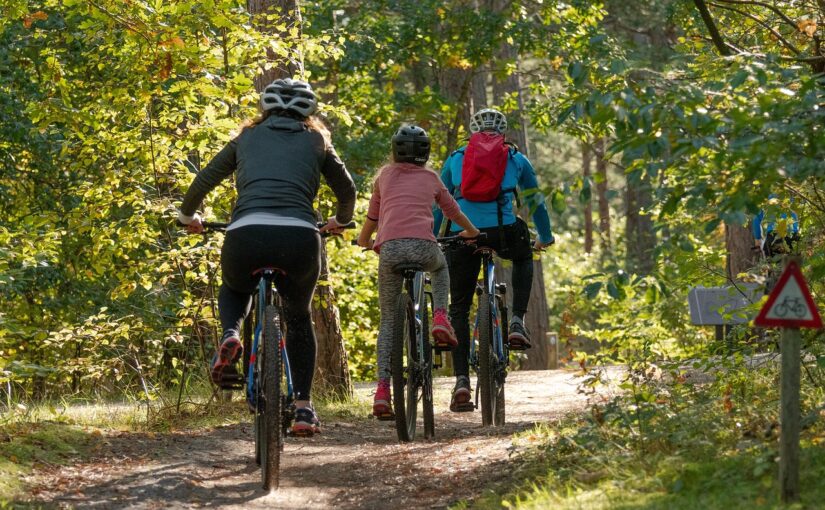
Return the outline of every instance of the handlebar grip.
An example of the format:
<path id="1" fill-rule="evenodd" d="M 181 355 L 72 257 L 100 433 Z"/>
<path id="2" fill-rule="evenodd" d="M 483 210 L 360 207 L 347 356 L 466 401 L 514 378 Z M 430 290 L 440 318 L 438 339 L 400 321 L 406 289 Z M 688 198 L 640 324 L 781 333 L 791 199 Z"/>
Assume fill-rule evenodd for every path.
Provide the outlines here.
<path id="1" fill-rule="evenodd" d="M 357 224 L 354 220 L 353 220 L 348 223 L 344 225 L 341 225 L 340 228 L 348 229 L 352 229 L 356 228 Z M 319 229 L 327 225 L 327 222 L 317 222 L 316 225 Z"/>
<path id="2" fill-rule="evenodd" d="M 219 222 L 202 221 L 201 224 L 206 230 L 225 230 L 229 225 L 229 223 Z M 183 223 L 179 220 L 176 221 L 177 226 L 184 227 L 189 226 Z"/>

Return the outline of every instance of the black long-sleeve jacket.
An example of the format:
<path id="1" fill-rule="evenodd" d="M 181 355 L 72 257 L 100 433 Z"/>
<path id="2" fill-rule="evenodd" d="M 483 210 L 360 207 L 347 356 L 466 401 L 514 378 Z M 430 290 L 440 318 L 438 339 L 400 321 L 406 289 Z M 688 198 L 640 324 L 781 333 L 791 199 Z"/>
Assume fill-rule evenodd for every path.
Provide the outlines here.
<path id="1" fill-rule="evenodd" d="M 267 212 L 300 219 L 314 224 L 317 220 L 312 206 L 320 185 L 320 178 L 322 174 L 337 198 L 336 219 L 341 223 L 347 223 L 352 219 L 356 195 L 354 181 L 332 146 L 327 146 L 321 134 L 308 129 L 304 123 L 290 118 L 272 115 L 256 126 L 248 128 L 225 146 L 195 178 L 185 196 L 180 210 L 185 215 L 192 216 L 206 195 L 225 178 L 235 171 L 238 196 L 232 215 L 234 221 L 252 212 Z"/>

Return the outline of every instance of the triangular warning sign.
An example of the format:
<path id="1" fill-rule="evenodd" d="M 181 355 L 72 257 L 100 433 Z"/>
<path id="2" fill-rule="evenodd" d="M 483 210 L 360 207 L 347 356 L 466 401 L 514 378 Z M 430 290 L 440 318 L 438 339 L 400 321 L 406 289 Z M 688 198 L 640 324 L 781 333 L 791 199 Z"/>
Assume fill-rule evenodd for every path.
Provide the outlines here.
<path id="1" fill-rule="evenodd" d="M 768 299 L 754 321 L 754 325 L 764 327 L 823 328 L 822 319 L 813 300 L 806 282 L 796 262 L 790 261 L 777 282 Z"/>

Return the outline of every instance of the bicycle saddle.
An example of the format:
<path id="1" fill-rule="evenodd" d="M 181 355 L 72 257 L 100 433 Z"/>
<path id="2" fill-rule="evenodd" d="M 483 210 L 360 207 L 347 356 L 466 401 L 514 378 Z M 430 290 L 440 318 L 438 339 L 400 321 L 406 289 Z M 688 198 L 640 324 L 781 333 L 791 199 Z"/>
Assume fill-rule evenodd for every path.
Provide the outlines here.
<path id="1" fill-rule="evenodd" d="M 402 263 L 394 266 L 393 268 L 393 272 L 398 273 L 412 272 L 416 272 L 423 271 L 423 266 L 418 263 Z"/>

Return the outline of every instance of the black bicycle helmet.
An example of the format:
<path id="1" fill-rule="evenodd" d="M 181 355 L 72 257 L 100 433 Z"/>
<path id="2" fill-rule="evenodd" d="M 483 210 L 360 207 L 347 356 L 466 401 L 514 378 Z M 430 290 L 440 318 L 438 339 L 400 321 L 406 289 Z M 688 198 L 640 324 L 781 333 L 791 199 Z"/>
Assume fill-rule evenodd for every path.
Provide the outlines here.
<path id="1" fill-rule="evenodd" d="M 430 152 L 430 140 L 425 130 L 419 126 L 413 125 L 405 125 L 400 128 L 392 138 L 392 142 L 393 158 L 395 162 L 413 163 L 421 166 L 425 165 L 429 158 Z"/>

